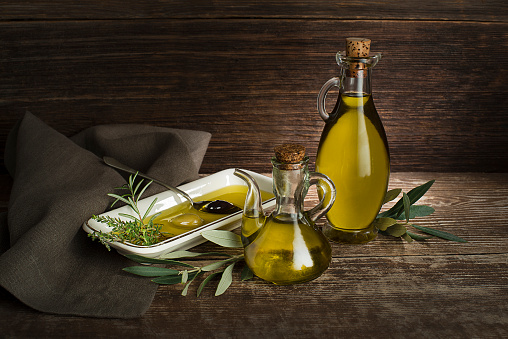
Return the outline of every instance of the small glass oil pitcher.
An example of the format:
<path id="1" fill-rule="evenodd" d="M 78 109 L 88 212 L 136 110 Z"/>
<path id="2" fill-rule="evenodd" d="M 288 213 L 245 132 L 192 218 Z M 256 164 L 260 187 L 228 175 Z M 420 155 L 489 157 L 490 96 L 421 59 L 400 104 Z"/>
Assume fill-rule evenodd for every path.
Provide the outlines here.
<path id="1" fill-rule="evenodd" d="M 242 221 L 242 240 L 244 244 L 245 261 L 254 274 L 263 279 L 281 285 L 285 285 L 309 281 L 318 277 L 328 268 L 331 260 L 331 248 L 327 239 L 314 225 L 316 220 L 325 214 L 331 207 L 335 200 L 336 191 L 332 181 L 321 173 L 309 172 L 308 167 L 309 158 L 305 154 L 305 148 L 299 145 L 291 144 L 285 144 L 275 148 L 275 156 L 272 160 L 273 168 L 273 187 L 276 200 L 276 209 L 266 218 L 262 208 L 260 192 L 254 179 L 247 172 L 236 169 L 235 174 L 246 182 L 249 187 L 245 203 Z M 319 183 L 324 196 L 319 203 L 310 210 L 305 211 L 303 207 L 304 199 L 310 186 Z"/>
<path id="2" fill-rule="evenodd" d="M 318 98 L 318 110 L 325 123 L 318 149 L 316 161 L 316 170 L 325 174 L 332 179 L 339 194 L 335 203 L 326 216 L 328 222 L 323 229 L 324 234 L 332 241 L 346 243 L 366 243 L 376 238 L 378 232 L 373 223 L 382 205 L 387 189 L 390 170 L 390 165 L 388 145 L 384 129 L 373 102 L 371 88 L 371 70 L 382 57 L 379 53 L 369 56 L 370 39 L 348 38 L 346 42 L 346 52 L 339 52 L 336 57 L 340 70 L 340 77 L 335 77 L 326 82 L 320 90 Z M 333 87 L 339 87 L 339 97 L 336 105 L 330 114 L 326 113 L 325 104 L 326 93 Z"/>

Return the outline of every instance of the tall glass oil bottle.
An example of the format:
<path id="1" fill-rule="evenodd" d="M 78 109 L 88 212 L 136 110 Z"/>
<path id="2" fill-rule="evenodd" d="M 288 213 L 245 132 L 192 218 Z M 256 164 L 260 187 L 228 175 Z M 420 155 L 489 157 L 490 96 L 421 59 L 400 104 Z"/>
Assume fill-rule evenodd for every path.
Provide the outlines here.
<path id="1" fill-rule="evenodd" d="M 337 195 L 335 203 L 326 215 L 327 221 L 322 232 L 332 241 L 344 243 L 365 243 L 377 238 L 377 229 L 372 225 L 381 207 L 388 185 L 390 166 L 388 145 L 384 129 L 373 102 L 371 87 L 371 70 L 381 58 L 381 54 L 369 55 L 370 39 L 347 38 L 346 43 L 347 47 L 346 52 L 337 52 L 336 59 L 340 69 L 340 77 L 333 78 L 324 84 L 318 96 L 318 110 L 325 123 L 318 150 L 316 162 L 316 170 L 328 176 L 336 185 Z M 339 97 L 336 105 L 330 114 L 326 113 L 325 102 L 326 95 L 332 87 L 339 87 Z"/>

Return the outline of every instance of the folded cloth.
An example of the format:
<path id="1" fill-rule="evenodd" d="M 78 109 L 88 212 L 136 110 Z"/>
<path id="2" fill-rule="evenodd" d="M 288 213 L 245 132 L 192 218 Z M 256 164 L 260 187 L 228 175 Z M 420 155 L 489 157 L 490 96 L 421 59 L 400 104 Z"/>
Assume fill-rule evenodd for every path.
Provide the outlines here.
<path id="1" fill-rule="evenodd" d="M 149 307 L 158 287 L 148 279 L 122 272 L 122 268 L 136 264 L 113 251 L 109 252 L 98 242 L 93 242 L 81 228 L 83 223 L 94 214 L 99 214 L 108 209 L 113 200 L 106 195 L 126 182 L 120 173 L 102 163 L 101 157 L 107 155 L 170 184 L 177 185 L 197 178 L 200 165 L 206 151 L 211 135 L 206 132 L 173 129 L 143 125 L 112 125 L 92 127 L 69 139 L 46 125 L 32 114 L 26 113 L 10 134 L 6 145 L 5 158 L 6 166 L 14 179 L 8 209 L 7 226 L 4 219 L 0 217 L 0 237 L 9 237 L 8 247 L 6 239 L 1 239 L 0 268 L 0 285 L 28 306 L 43 312 L 95 317 L 132 318 L 142 316 Z M 151 193 L 163 190 L 151 184 Z"/>

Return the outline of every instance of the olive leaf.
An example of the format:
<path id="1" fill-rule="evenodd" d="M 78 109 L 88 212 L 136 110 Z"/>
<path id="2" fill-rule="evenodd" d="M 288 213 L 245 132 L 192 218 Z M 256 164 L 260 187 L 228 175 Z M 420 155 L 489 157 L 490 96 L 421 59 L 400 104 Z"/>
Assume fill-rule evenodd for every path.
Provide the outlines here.
<path id="1" fill-rule="evenodd" d="M 197 293 L 197 297 L 199 297 L 199 296 L 206 285 L 207 283 L 219 274 L 223 272 L 214 272 L 206 277 L 202 282 L 198 288 Z"/>
<path id="2" fill-rule="evenodd" d="M 394 224 L 394 225 L 387 228 L 386 231 L 389 234 L 395 237 L 399 237 L 406 233 L 406 228 L 404 225 L 400 224 Z"/>
<path id="3" fill-rule="evenodd" d="M 188 283 L 187 283 L 181 293 L 182 296 L 186 296 L 188 292 L 188 289 L 192 281 Z"/>
<path id="4" fill-rule="evenodd" d="M 428 191 L 435 181 L 436 180 L 431 180 L 419 186 L 414 188 L 407 193 L 410 201 L 410 205 L 414 204 L 417 201 Z M 401 198 L 393 207 L 386 211 L 379 214 L 378 217 L 393 217 L 401 214 L 404 208 L 403 198 Z"/>
<path id="5" fill-rule="evenodd" d="M 448 240 L 462 243 L 466 243 L 467 241 L 459 237 L 454 235 L 447 232 L 437 230 L 427 227 L 420 226 L 416 225 L 413 224 L 412 226 L 417 229 L 423 232 Z"/>
<path id="6" fill-rule="evenodd" d="M 146 264 L 150 263 L 151 264 L 160 264 L 175 265 L 188 267 L 195 268 L 192 265 L 178 261 L 166 259 L 159 259 L 144 257 L 139 255 L 131 254 L 127 254 L 126 257 L 136 262 Z"/>
<path id="7" fill-rule="evenodd" d="M 189 275 L 188 270 L 184 270 L 181 275 L 182 275 L 181 279 L 181 283 L 184 284 L 188 281 L 188 277 Z"/>
<path id="8" fill-rule="evenodd" d="M 406 218 L 406 223 L 409 223 L 409 214 L 411 204 L 410 201 L 409 197 L 404 191 L 403 196 L 403 201 L 404 211 Z M 397 213 L 401 214 L 403 212 L 401 211 Z M 401 215 L 397 215 L 398 218 Z"/>
<path id="9" fill-rule="evenodd" d="M 241 280 L 243 281 L 251 279 L 254 275 L 250 268 L 246 265 L 245 265 L 241 273 Z"/>
<path id="10" fill-rule="evenodd" d="M 402 190 L 400 189 L 391 189 L 393 190 L 389 190 L 385 195 L 385 197 L 383 203 L 384 204 L 388 202 L 393 200 L 394 199 L 400 194 Z"/>
<path id="11" fill-rule="evenodd" d="M 165 259 L 187 258 L 202 256 L 226 256 L 231 257 L 231 255 L 229 254 L 218 252 L 213 252 L 201 253 L 186 251 L 173 251 L 175 252 L 171 252 L 161 255 L 160 258 Z"/>
<path id="12" fill-rule="evenodd" d="M 390 218 L 380 217 L 382 218 L 377 218 L 374 222 L 374 226 L 378 229 L 382 231 L 386 231 L 387 228 L 397 223 L 396 219 Z"/>
<path id="13" fill-rule="evenodd" d="M 412 219 L 416 217 L 422 217 L 430 215 L 435 212 L 435 209 L 429 206 L 425 205 L 411 205 L 410 208 L 409 215 L 409 219 Z M 404 212 L 398 217 L 397 218 L 398 220 L 402 220 L 406 219 L 406 213 Z"/>
<path id="14" fill-rule="evenodd" d="M 413 239 L 418 241 L 422 241 L 431 238 L 435 237 L 431 235 L 425 236 L 423 236 L 418 234 L 412 233 L 414 232 L 407 231 L 406 233 Z"/>
<path id="15" fill-rule="evenodd" d="M 188 289 L 189 287 L 196 277 L 202 274 L 202 272 L 198 272 L 186 285 L 182 291 L 181 294 L 182 296 L 186 296 L 188 292 Z"/>
<path id="16" fill-rule="evenodd" d="M 177 270 L 165 268 L 149 266 L 130 266 L 132 267 L 127 267 L 123 268 L 123 271 L 141 276 L 150 277 L 156 277 L 170 275 L 178 275 L 179 271 Z"/>
<path id="17" fill-rule="evenodd" d="M 407 231 L 401 236 L 406 242 L 410 243 L 414 240 L 412 238 L 407 232 Z"/>
<path id="18" fill-rule="evenodd" d="M 212 271 L 217 269 L 221 267 L 235 259 L 225 259 L 227 260 L 218 261 L 205 266 L 200 269 L 203 271 Z"/>
<path id="19" fill-rule="evenodd" d="M 159 278 L 152 279 L 152 282 L 163 285 L 170 285 L 177 284 L 181 283 L 181 277 L 179 276 L 164 276 L 162 277 L 157 277 Z"/>
<path id="20" fill-rule="evenodd" d="M 243 248 L 241 237 L 233 232 L 221 230 L 209 230 L 201 233 L 202 236 L 206 239 L 223 247 L 238 248 Z"/>
<path id="21" fill-rule="evenodd" d="M 182 277 L 179 275 L 169 275 L 165 276 L 161 276 L 151 280 L 152 282 L 163 285 L 171 285 L 178 284 L 182 282 Z M 199 273 L 197 272 L 189 272 L 188 274 L 188 278 L 192 279 Z"/>
<path id="22" fill-rule="evenodd" d="M 235 263 L 233 263 L 230 265 L 223 271 L 221 279 L 219 282 L 217 289 L 214 296 L 218 296 L 224 293 L 231 284 L 233 279 L 232 274 Z"/>
<path id="23" fill-rule="evenodd" d="M 430 187 L 434 184 L 435 180 L 431 180 L 426 183 L 419 186 L 411 190 L 406 194 L 409 196 L 411 205 L 418 201 L 430 188 Z"/>

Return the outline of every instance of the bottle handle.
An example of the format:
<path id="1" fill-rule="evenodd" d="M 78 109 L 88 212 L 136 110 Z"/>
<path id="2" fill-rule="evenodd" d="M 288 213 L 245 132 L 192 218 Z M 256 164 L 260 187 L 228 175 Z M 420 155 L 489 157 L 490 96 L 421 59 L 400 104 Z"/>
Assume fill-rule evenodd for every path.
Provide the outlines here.
<path id="1" fill-rule="evenodd" d="M 326 122 L 327 122 L 330 117 L 329 115 L 326 111 L 325 100 L 327 95 L 329 91 L 332 87 L 336 87 L 340 88 L 340 78 L 336 77 L 332 77 L 334 78 L 329 79 L 322 87 L 319 92 L 317 101 L 317 105 L 318 111 L 322 119 Z"/>
<path id="2" fill-rule="evenodd" d="M 336 191 L 335 186 L 331 179 L 325 175 L 321 173 L 315 172 L 310 172 L 309 182 L 309 186 L 318 185 L 318 189 L 322 189 L 322 198 L 318 204 L 309 210 L 305 211 L 308 217 L 314 222 L 320 218 L 329 211 L 333 204 L 335 200 L 336 196 Z M 323 205 L 326 203 L 326 206 Z"/>

